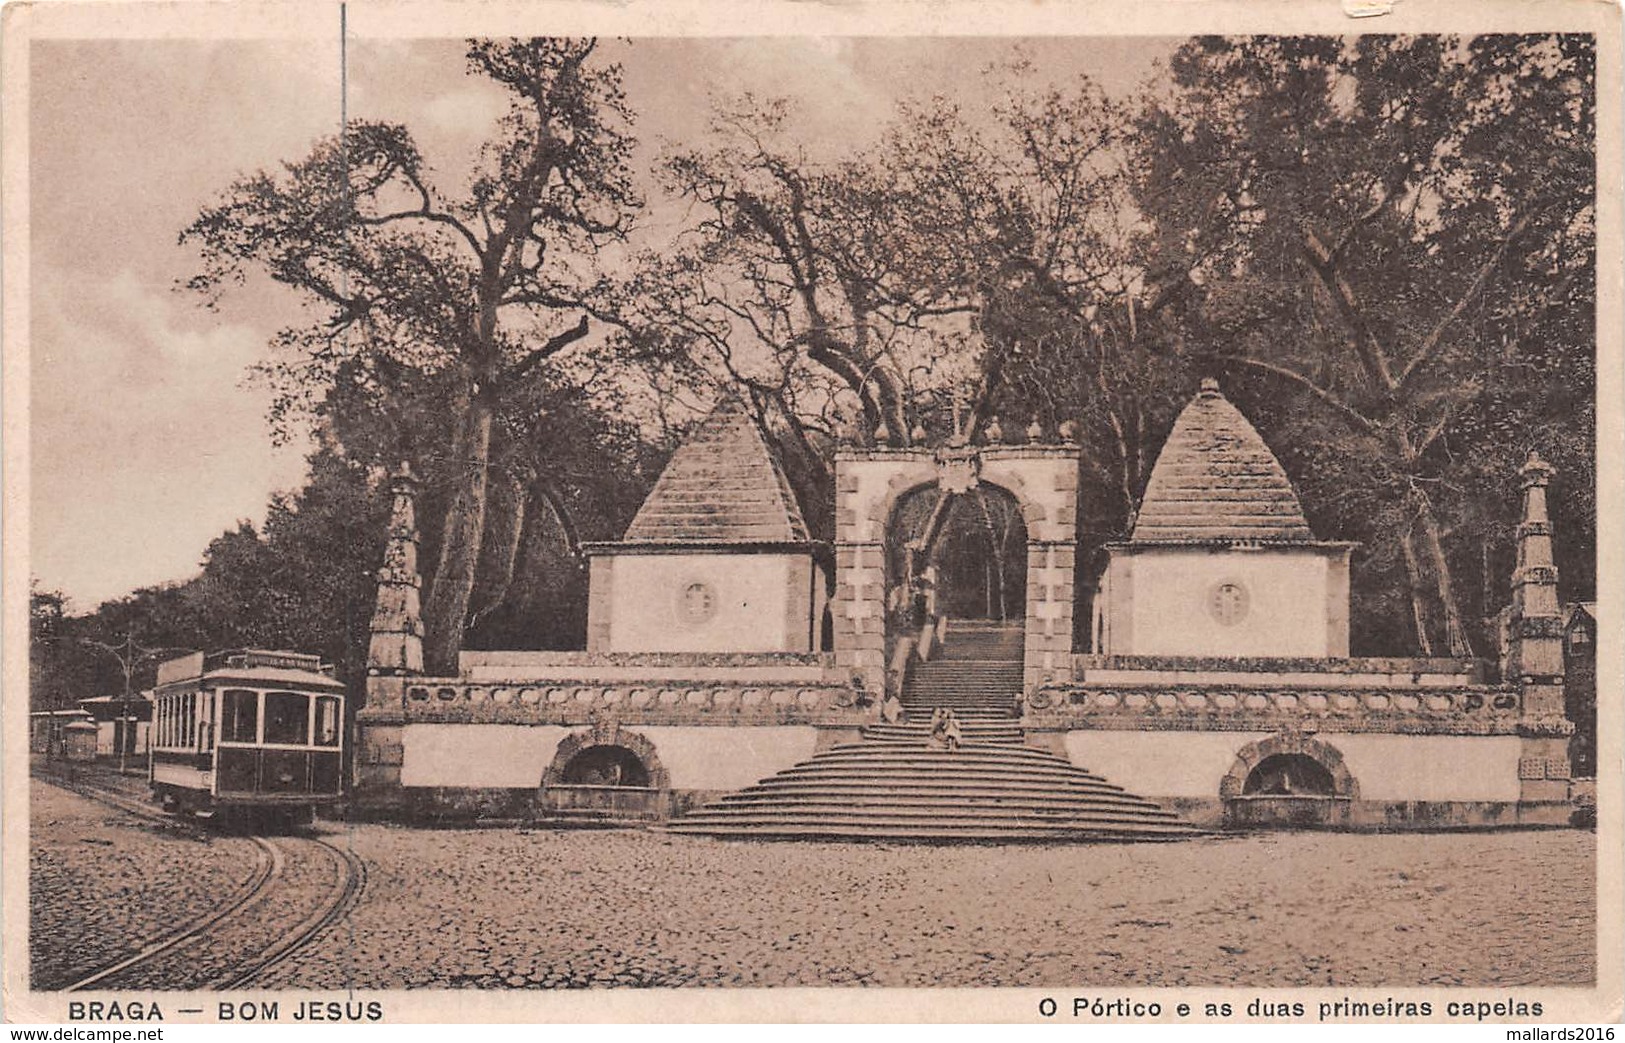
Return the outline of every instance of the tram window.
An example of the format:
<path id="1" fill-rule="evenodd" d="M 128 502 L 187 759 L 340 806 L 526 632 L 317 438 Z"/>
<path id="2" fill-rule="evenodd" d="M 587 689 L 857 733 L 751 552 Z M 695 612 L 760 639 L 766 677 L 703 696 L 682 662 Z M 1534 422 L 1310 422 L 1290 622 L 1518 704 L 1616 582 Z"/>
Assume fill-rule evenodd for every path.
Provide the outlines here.
<path id="1" fill-rule="evenodd" d="M 247 690 L 227 690 L 223 693 L 221 721 L 221 742 L 252 743 L 257 741 L 258 693 Z"/>
<path id="2" fill-rule="evenodd" d="M 264 740 L 268 743 L 295 745 L 309 744 L 309 706 L 308 697 L 302 694 L 290 692 L 271 692 L 266 694 Z"/>
<path id="3" fill-rule="evenodd" d="M 319 696 L 316 700 L 316 726 L 315 745 L 331 747 L 339 745 L 340 725 L 340 700 L 331 696 Z"/>
<path id="4" fill-rule="evenodd" d="M 201 726 L 199 748 L 201 750 L 212 749 L 215 739 L 215 707 L 216 697 L 214 692 L 206 691 L 202 696 L 203 716 L 203 722 Z"/>

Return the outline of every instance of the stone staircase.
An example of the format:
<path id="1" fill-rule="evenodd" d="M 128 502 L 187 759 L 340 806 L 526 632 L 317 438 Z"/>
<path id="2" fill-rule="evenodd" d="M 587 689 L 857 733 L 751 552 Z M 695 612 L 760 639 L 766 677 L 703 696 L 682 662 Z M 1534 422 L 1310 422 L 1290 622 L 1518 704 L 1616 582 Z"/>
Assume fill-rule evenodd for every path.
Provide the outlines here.
<path id="1" fill-rule="evenodd" d="M 667 825 L 673 833 L 760 839 L 865 839 L 934 842 L 1162 840 L 1193 836 L 1196 831 L 1172 814 L 1053 754 L 1023 745 L 1019 725 L 966 720 L 963 746 L 952 752 L 927 743 L 926 724 L 870 725 L 861 730 L 863 741 L 838 745 Z"/>
<path id="2" fill-rule="evenodd" d="M 936 708 L 952 709 L 961 722 L 1007 720 L 1017 716 L 1023 681 L 1024 630 L 1021 624 L 955 620 L 931 661 L 911 663 L 900 698 L 908 719 L 928 720 Z"/>
<path id="3" fill-rule="evenodd" d="M 1028 746 L 1017 715 L 1022 688 L 1023 631 L 1020 625 L 955 621 L 933 661 L 912 664 L 902 697 L 906 713 L 904 722 L 870 724 L 861 729 L 861 741 L 835 745 L 794 766 L 668 824 L 670 832 L 737 838 L 997 842 L 1179 839 L 1197 832 L 1171 813 L 1051 753 Z M 951 708 L 962 724 L 962 746 L 951 752 L 928 741 L 931 712 Z"/>

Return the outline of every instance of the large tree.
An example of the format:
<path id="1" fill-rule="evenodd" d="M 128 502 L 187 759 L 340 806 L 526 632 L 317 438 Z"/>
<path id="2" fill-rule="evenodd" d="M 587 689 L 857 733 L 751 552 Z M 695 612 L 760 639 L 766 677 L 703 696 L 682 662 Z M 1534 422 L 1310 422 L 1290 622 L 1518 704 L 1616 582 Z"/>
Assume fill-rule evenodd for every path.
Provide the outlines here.
<path id="1" fill-rule="evenodd" d="M 626 163 L 633 142 L 618 67 L 597 61 L 595 40 L 532 39 L 469 42 L 468 72 L 491 80 L 509 93 L 509 110 L 481 152 L 471 181 L 457 194 L 436 185 L 408 129 L 394 124 L 359 121 L 278 172 L 263 172 L 240 180 L 181 234 L 201 249 L 202 268 L 190 284 L 211 300 L 255 270 L 297 291 L 319 312 L 319 321 L 279 333 L 274 373 L 282 379 L 277 409 L 283 414 L 301 403 L 321 402 L 342 378 L 354 389 L 384 392 L 405 373 L 437 387 L 439 415 L 451 435 L 441 458 L 422 467 L 438 484 L 443 514 L 425 599 L 426 659 L 431 670 L 452 671 L 471 613 L 491 516 L 493 460 L 505 457 L 511 433 L 500 423 L 506 407 L 531 395 L 566 349 L 589 338 L 594 320 L 613 320 L 608 280 L 597 261 L 604 248 L 624 240 L 638 201 Z M 505 488 L 505 510 L 517 510 L 518 484 Z"/>
<path id="2" fill-rule="evenodd" d="M 1470 653 L 1475 619 L 1494 609 L 1488 582 L 1462 587 L 1460 572 L 1486 573 L 1510 526 L 1511 478 L 1523 453 L 1533 446 L 1562 461 L 1579 489 L 1591 483 L 1594 57 L 1590 38 L 1576 36 L 1203 38 L 1182 46 L 1172 60 L 1173 91 L 1148 100 L 1140 120 L 1137 202 L 1156 230 L 1147 264 L 1173 285 L 1191 284 L 1184 317 L 1211 364 L 1230 373 L 1251 411 L 1299 456 L 1312 516 L 1318 505 L 1345 534 L 1376 543 L 1374 561 L 1395 563 L 1400 587 L 1409 590 L 1413 638 L 1422 652 Z M 1578 546 L 1587 544 L 1591 528 L 1584 508 L 1565 520 Z"/>

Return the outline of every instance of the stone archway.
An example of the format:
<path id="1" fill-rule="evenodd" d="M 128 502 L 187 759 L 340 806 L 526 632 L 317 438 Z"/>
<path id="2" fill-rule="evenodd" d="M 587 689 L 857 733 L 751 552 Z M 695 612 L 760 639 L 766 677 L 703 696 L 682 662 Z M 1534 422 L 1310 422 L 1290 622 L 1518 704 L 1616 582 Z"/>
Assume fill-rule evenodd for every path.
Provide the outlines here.
<path id="1" fill-rule="evenodd" d="M 619 728 L 608 731 L 601 728 L 572 733 L 561 740 L 551 763 L 544 773 L 541 784 L 544 789 L 575 784 L 571 779 L 573 766 L 580 767 L 582 756 L 594 750 L 614 751 L 623 750 L 641 766 L 646 788 L 669 791 L 671 785 L 669 775 L 660 760 L 653 743 L 639 733 Z M 606 761 L 621 760 L 619 756 L 611 755 Z"/>
<path id="2" fill-rule="evenodd" d="M 1225 823 L 1234 826 L 1337 826 L 1350 824 L 1354 804 L 1359 798 L 1358 781 L 1348 769 L 1341 751 L 1331 744 L 1303 733 L 1285 732 L 1253 742 L 1241 749 L 1228 773 L 1220 780 L 1220 796 L 1225 804 Z"/>
<path id="3" fill-rule="evenodd" d="M 1073 635 L 1076 505 L 1078 460 L 1076 446 L 1064 445 L 994 446 L 941 451 L 922 449 L 843 449 L 836 457 L 836 592 L 833 607 L 833 641 L 836 660 L 873 691 L 884 690 L 886 670 L 887 530 L 899 500 L 924 486 L 965 487 L 986 481 L 1014 497 L 1026 528 L 1026 550 L 1024 682 L 1027 688 L 1070 676 Z"/>

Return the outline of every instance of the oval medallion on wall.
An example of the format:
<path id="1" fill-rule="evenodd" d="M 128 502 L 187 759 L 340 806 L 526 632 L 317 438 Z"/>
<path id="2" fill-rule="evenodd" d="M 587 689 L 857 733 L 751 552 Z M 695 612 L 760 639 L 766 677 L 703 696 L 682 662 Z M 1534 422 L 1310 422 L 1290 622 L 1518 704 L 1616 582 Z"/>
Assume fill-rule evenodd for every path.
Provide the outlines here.
<path id="1" fill-rule="evenodd" d="M 716 615 L 718 601 L 716 593 L 712 586 L 702 581 L 693 581 L 684 585 L 679 592 L 677 611 L 678 618 L 684 624 L 690 626 L 699 626 L 708 622 Z"/>
<path id="2" fill-rule="evenodd" d="M 1224 581 L 1215 586 L 1209 594 L 1208 609 L 1211 616 L 1222 625 L 1231 626 L 1240 622 L 1247 616 L 1250 605 L 1250 597 L 1246 587 L 1234 581 Z"/>

